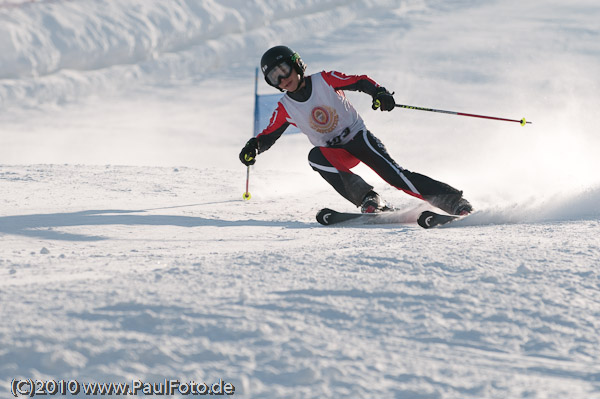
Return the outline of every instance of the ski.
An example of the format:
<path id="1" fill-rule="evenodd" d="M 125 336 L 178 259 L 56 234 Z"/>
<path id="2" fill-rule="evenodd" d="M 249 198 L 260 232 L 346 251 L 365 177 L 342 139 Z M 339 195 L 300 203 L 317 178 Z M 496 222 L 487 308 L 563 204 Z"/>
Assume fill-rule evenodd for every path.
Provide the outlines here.
<path id="1" fill-rule="evenodd" d="M 423 228 L 428 229 L 447 224 L 463 217 L 463 216 L 448 215 L 436 213 L 431 211 L 418 211 L 415 215 L 415 210 L 395 211 L 397 210 L 377 213 L 341 212 L 328 208 L 323 208 L 316 214 L 316 219 L 321 225 L 328 226 L 348 222 L 348 224 L 397 224 L 416 223 Z"/>
<path id="2" fill-rule="evenodd" d="M 415 210 L 393 210 L 375 213 L 341 212 L 336 211 L 329 208 L 323 208 L 317 213 L 316 218 L 320 224 L 327 226 L 348 222 L 348 224 L 362 224 L 366 225 L 373 224 L 398 224 L 415 223 L 417 217 L 419 213 L 416 213 Z"/>
<path id="3" fill-rule="evenodd" d="M 459 216 L 447 215 L 440 214 L 430 211 L 423 211 L 420 215 L 417 221 L 420 226 L 426 229 L 446 224 L 460 218 Z"/>
<path id="4" fill-rule="evenodd" d="M 323 208 L 317 213 L 316 218 L 319 223 L 323 225 L 331 225 L 340 223 L 365 217 L 374 216 L 375 214 L 350 213 L 346 212 L 340 212 L 327 208 Z"/>

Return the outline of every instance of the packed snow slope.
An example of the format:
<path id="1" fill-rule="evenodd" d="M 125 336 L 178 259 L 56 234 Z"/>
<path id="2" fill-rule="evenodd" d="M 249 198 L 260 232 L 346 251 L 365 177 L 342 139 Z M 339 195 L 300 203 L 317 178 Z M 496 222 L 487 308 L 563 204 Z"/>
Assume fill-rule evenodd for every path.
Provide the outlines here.
<path id="1" fill-rule="evenodd" d="M 600 398 L 600 187 L 599 136 L 600 7 L 595 0 L 558 1 L 324 0 L 122 1 L 0 0 L 0 319 L 0 397 L 11 397 L 12 380 L 149 383 L 171 380 L 211 384 L 220 379 L 235 385 L 235 398 Z M 373 226 L 320 227 L 313 216 L 322 207 L 353 211 L 306 163 L 310 145 L 302 134 L 284 135 L 250 171 L 251 201 L 242 201 L 247 171 L 236 156 L 252 133 L 255 69 L 264 50 L 276 44 L 287 44 L 301 54 L 311 73 L 327 70 L 366 74 L 394 92 L 397 103 L 533 121 L 528 125 L 399 109 L 389 113 L 373 112 L 366 94 L 346 93 L 367 123 L 401 165 L 461 188 L 478 212 L 445 228 L 424 231 L 413 223 Z M 427 206 L 388 186 L 361 165 L 355 169 L 396 207 L 416 213 Z M 275 93 L 261 79 L 258 84 L 260 94 Z"/>

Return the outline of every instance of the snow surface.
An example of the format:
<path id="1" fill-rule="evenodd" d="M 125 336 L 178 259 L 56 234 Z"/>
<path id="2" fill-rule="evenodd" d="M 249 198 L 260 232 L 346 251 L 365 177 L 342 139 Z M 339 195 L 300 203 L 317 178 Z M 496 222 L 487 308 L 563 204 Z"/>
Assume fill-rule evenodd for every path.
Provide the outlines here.
<path id="1" fill-rule="evenodd" d="M 206 0 L 34 1 L 0 0 L 0 397 L 9 397 L 10 380 L 20 378 L 115 382 L 179 380 L 214 382 L 220 378 L 235 385 L 235 398 L 600 398 L 600 196 L 599 127 L 600 7 L 596 0 L 547 1 L 335 0 Z M 394 92 L 399 103 L 534 121 L 531 126 L 407 110 L 384 113 L 370 111 L 370 99 L 361 93 L 347 93 L 367 123 L 401 165 L 461 188 L 479 212 L 446 228 L 426 231 L 411 223 L 397 225 L 321 227 L 313 219 L 319 207 L 354 210 L 306 165 L 310 145 L 302 134 L 285 136 L 269 151 L 260 156 L 250 175 L 251 201 L 242 201 L 246 172 L 236 156 L 251 133 L 255 66 L 266 48 L 283 42 L 301 53 L 311 72 L 334 69 L 349 73 L 366 73 Z M 393 205 L 415 211 L 424 204 L 385 185 L 376 175 L 361 166 L 356 169 Z M 273 93 L 261 80 L 259 92 Z"/>

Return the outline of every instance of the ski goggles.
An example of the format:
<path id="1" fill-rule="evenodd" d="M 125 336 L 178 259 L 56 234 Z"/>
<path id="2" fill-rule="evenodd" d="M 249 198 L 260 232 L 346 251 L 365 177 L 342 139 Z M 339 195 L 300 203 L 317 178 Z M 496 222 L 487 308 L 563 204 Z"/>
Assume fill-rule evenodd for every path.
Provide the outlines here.
<path id="1" fill-rule="evenodd" d="M 273 68 L 266 74 L 266 78 L 268 82 L 272 85 L 276 87 L 280 85 L 282 80 L 287 78 L 291 75 L 292 71 L 292 66 L 286 62 L 282 62 Z"/>

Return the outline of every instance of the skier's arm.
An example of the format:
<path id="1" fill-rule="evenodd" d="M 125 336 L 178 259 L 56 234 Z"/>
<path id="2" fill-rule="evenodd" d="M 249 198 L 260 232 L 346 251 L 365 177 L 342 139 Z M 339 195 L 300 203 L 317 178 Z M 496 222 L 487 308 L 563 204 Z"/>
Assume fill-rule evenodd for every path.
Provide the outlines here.
<path id="1" fill-rule="evenodd" d="M 271 117 L 269 125 L 259 134 L 257 136 L 257 150 L 259 154 L 269 149 L 281 136 L 291 123 L 288 120 L 289 116 L 281 102 L 278 102 L 277 108 L 276 108 Z"/>
<path id="2" fill-rule="evenodd" d="M 367 75 L 347 75 L 337 71 L 331 71 L 329 72 L 324 72 L 322 75 L 326 82 L 336 90 L 346 90 L 363 92 L 369 95 L 373 98 L 373 102 L 379 101 L 379 106 L 381 110 L 390 111 L 395 108 L 395 101 L 392 94 L 386 88 L 381 86 Z"/>
<path id="3" fill-rule="evenodd" d="M 368 94 L 372 97 L 376 95 L 376 91 L 381 86 L 368 76 L 366 75 L 349 75 L 336 71 L 332 71 L 328 72 L 324 72 L 322 75 L 326 82 L 336 90 L 340 90 L 359 91 Z"/>
<path id="4" fill-rule="evenodd" d="M 287 112 L 281 103 L 279 103 L 271 118 L 269 125 L 259 134 L 249 140 L 239 154 L 240 161 L 246 165 L 254 165 L 256 155 L 268 150 L 281 136 L 290 124 L 287 120 L 288 116 Z"/>

